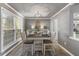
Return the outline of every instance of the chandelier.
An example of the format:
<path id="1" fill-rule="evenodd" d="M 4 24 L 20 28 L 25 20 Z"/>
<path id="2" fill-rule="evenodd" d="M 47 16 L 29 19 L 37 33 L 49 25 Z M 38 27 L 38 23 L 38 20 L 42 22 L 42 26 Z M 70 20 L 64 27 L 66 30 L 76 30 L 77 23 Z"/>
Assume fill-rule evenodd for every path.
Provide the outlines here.
<path id="1" fill-rule="evenodd" d="M 41 15 L 42 14 L 38 11 L 35 12 L 35 17 L 40 17 Z"/>

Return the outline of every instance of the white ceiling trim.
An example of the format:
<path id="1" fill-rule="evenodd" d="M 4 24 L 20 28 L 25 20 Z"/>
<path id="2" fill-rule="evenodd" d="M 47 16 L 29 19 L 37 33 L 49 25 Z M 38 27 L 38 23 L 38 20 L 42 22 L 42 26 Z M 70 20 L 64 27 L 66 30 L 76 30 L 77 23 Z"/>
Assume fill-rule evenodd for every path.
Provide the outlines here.
<path id="1" fill-rule="evenodd" d="M 12 7 L 8 4 L 6 3 L 4 4 L 7 6 L 17 13 L 19 16 L 24 17 L 22 14 L 17 11 Z"/>
<path id="2" fill-rule="evenodd" d="M 25 17 L 25 19 L 51 19 L 49 18 L 44 18 L 40 17 L 42 18 L 37 17 L 31 18 L 33 17 Z"/>
<path id="3" fill-rule="evenodd" d="M 70 6 L 74 4 L 75 3 L 70 3 L 66 5 L 66 6 L 56 13 L 51 17 L 49 18 L 51 19 L 56 16 L 65 9 Z"/>

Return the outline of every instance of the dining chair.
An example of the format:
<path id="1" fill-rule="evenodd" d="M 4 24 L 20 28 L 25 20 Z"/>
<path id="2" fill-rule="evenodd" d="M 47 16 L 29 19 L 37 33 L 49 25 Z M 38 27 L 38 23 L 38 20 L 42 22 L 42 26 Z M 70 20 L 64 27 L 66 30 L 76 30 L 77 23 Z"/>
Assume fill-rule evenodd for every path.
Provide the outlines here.
<path id="1" fill-rule="evenodd" d="M 31 40 L 27 40 L 25 32 L 23 32 L 21 33 L 23 44 L 23 49 L 24 49 L 23 53 L 27 55 L 28 55 L 28 54 L 30 51 L 32 56 L 33 54 L 33 41 Z"/>
<path id="2" fill-rule="evenodd" d="M 43 52 L 45 56 L 47 51 L 47 55 L 50 56 L 55 54 L 55 50 L 53 46 L 53 42 L 50 40 L 44 40 L 43 43 L 44 45 L 44 49 Z"/>
<path id="3" fill-rule="evenodd" d="M 36 56 L 41 55 L 42 55 L 43 51 L 43 40 L 40 40 L 38 39 L 34 41 L 34 51 L 35 55 L 38 55 Z"/>

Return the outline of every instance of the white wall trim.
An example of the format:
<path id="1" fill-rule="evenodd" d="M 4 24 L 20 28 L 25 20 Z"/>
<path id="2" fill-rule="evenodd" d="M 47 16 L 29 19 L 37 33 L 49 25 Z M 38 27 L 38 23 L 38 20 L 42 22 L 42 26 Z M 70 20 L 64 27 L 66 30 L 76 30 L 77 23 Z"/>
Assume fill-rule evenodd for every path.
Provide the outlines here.
<path id="1" fill-rule="evenodd" d="M 31 20 L 36 19 L 42 19 L 49 20 L 51 18 L 46 18 L 40 17 L 42 18 L 34 17 L 35 18 L 31 17 L 25 17 L 25 19 L 33 19 Z"/>
<path id="2" fill-rule="evenodd" d="M 19 16 L 23 17 L 23 15 L 17 11 L 7 3 L 4 4 L 7 6 L 17 13 Z"/>
<path id="3" fill-rule="evenodd" d="M 70 52 L 61 45 L 58 43 L 59 47 L 61 48 L 71 56 L 76 56 Z"/>
<path id="4" fill-rule="evenodd" d="M 23 42 L 21 41 L 12 48 L 4 54 L 1 56 L 6 56 L 8 54 L 20 44 Z"/>
<path id="5" fill-rule="evenodd" d="M 70 3 L 66 5 L 66 6 L 56 13 L 51 17 L 50 18 L 50 19 L 54 17 L 60 13 L 65 9 L 70 6 L 74 4 L 75 3 Z"/>

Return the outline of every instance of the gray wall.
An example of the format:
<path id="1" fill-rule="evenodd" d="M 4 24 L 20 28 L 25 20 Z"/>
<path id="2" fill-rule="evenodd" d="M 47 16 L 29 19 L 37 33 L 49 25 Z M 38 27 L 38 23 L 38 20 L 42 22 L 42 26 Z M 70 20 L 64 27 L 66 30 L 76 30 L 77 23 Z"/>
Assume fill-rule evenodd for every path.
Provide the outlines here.
<path id="1" fill-rule="evenodd" d="M 70 17 L 69 19 L 70 13 L 70 8 L 68 8 L 64 10 L 58 15 L 56 17 L 58 20 L 58 42 L 65 47 L 66 47 L 67 39 L 68 41 L 68 36 L 69 36 L 71 32 L 70 31 Z"/>
<path id="2" fill-rule="evenodd" d="M 71 36 L 72 36 L 73 32 L 73 12 L 77 11 L 78 13 L 79 11 L 79 6 L 75 7 L 76 6 L 71 6 L 67 8 L 57 15 L 55 18 L 58 19 L 58 40 L 59 44 L 60 44 L 65 48 L 72 53 L 72 54 L 77 55 L 79 56 L 79 41 L 73 40 L 68 38 Z"/>
<path id="3" fill-rule="evenodd" d="M 66 44 L 67 38 L 71 32 L 70 31 L 70 22 L 69 24 L 70 20 L 69 16 L 70 14 L 70 7 L 64 10 L 52 19 L 53 20 L 57 19 L 58 21 L 58 42 L 62 45 L 64 46 L 65 42 Z"/>
<path id="4" fill-rule="evenodd" d="M 25 29 L 28 29 L 26 28 L 30 29 L 31 27 L 31 25 L 35 24 L 36 20 L 40 20 L 41 24 L 44 23 L 42 24 L 46 24 L 46 25 L 50 31 L 50 19 L 25 19 L 24 26 Z"/>

